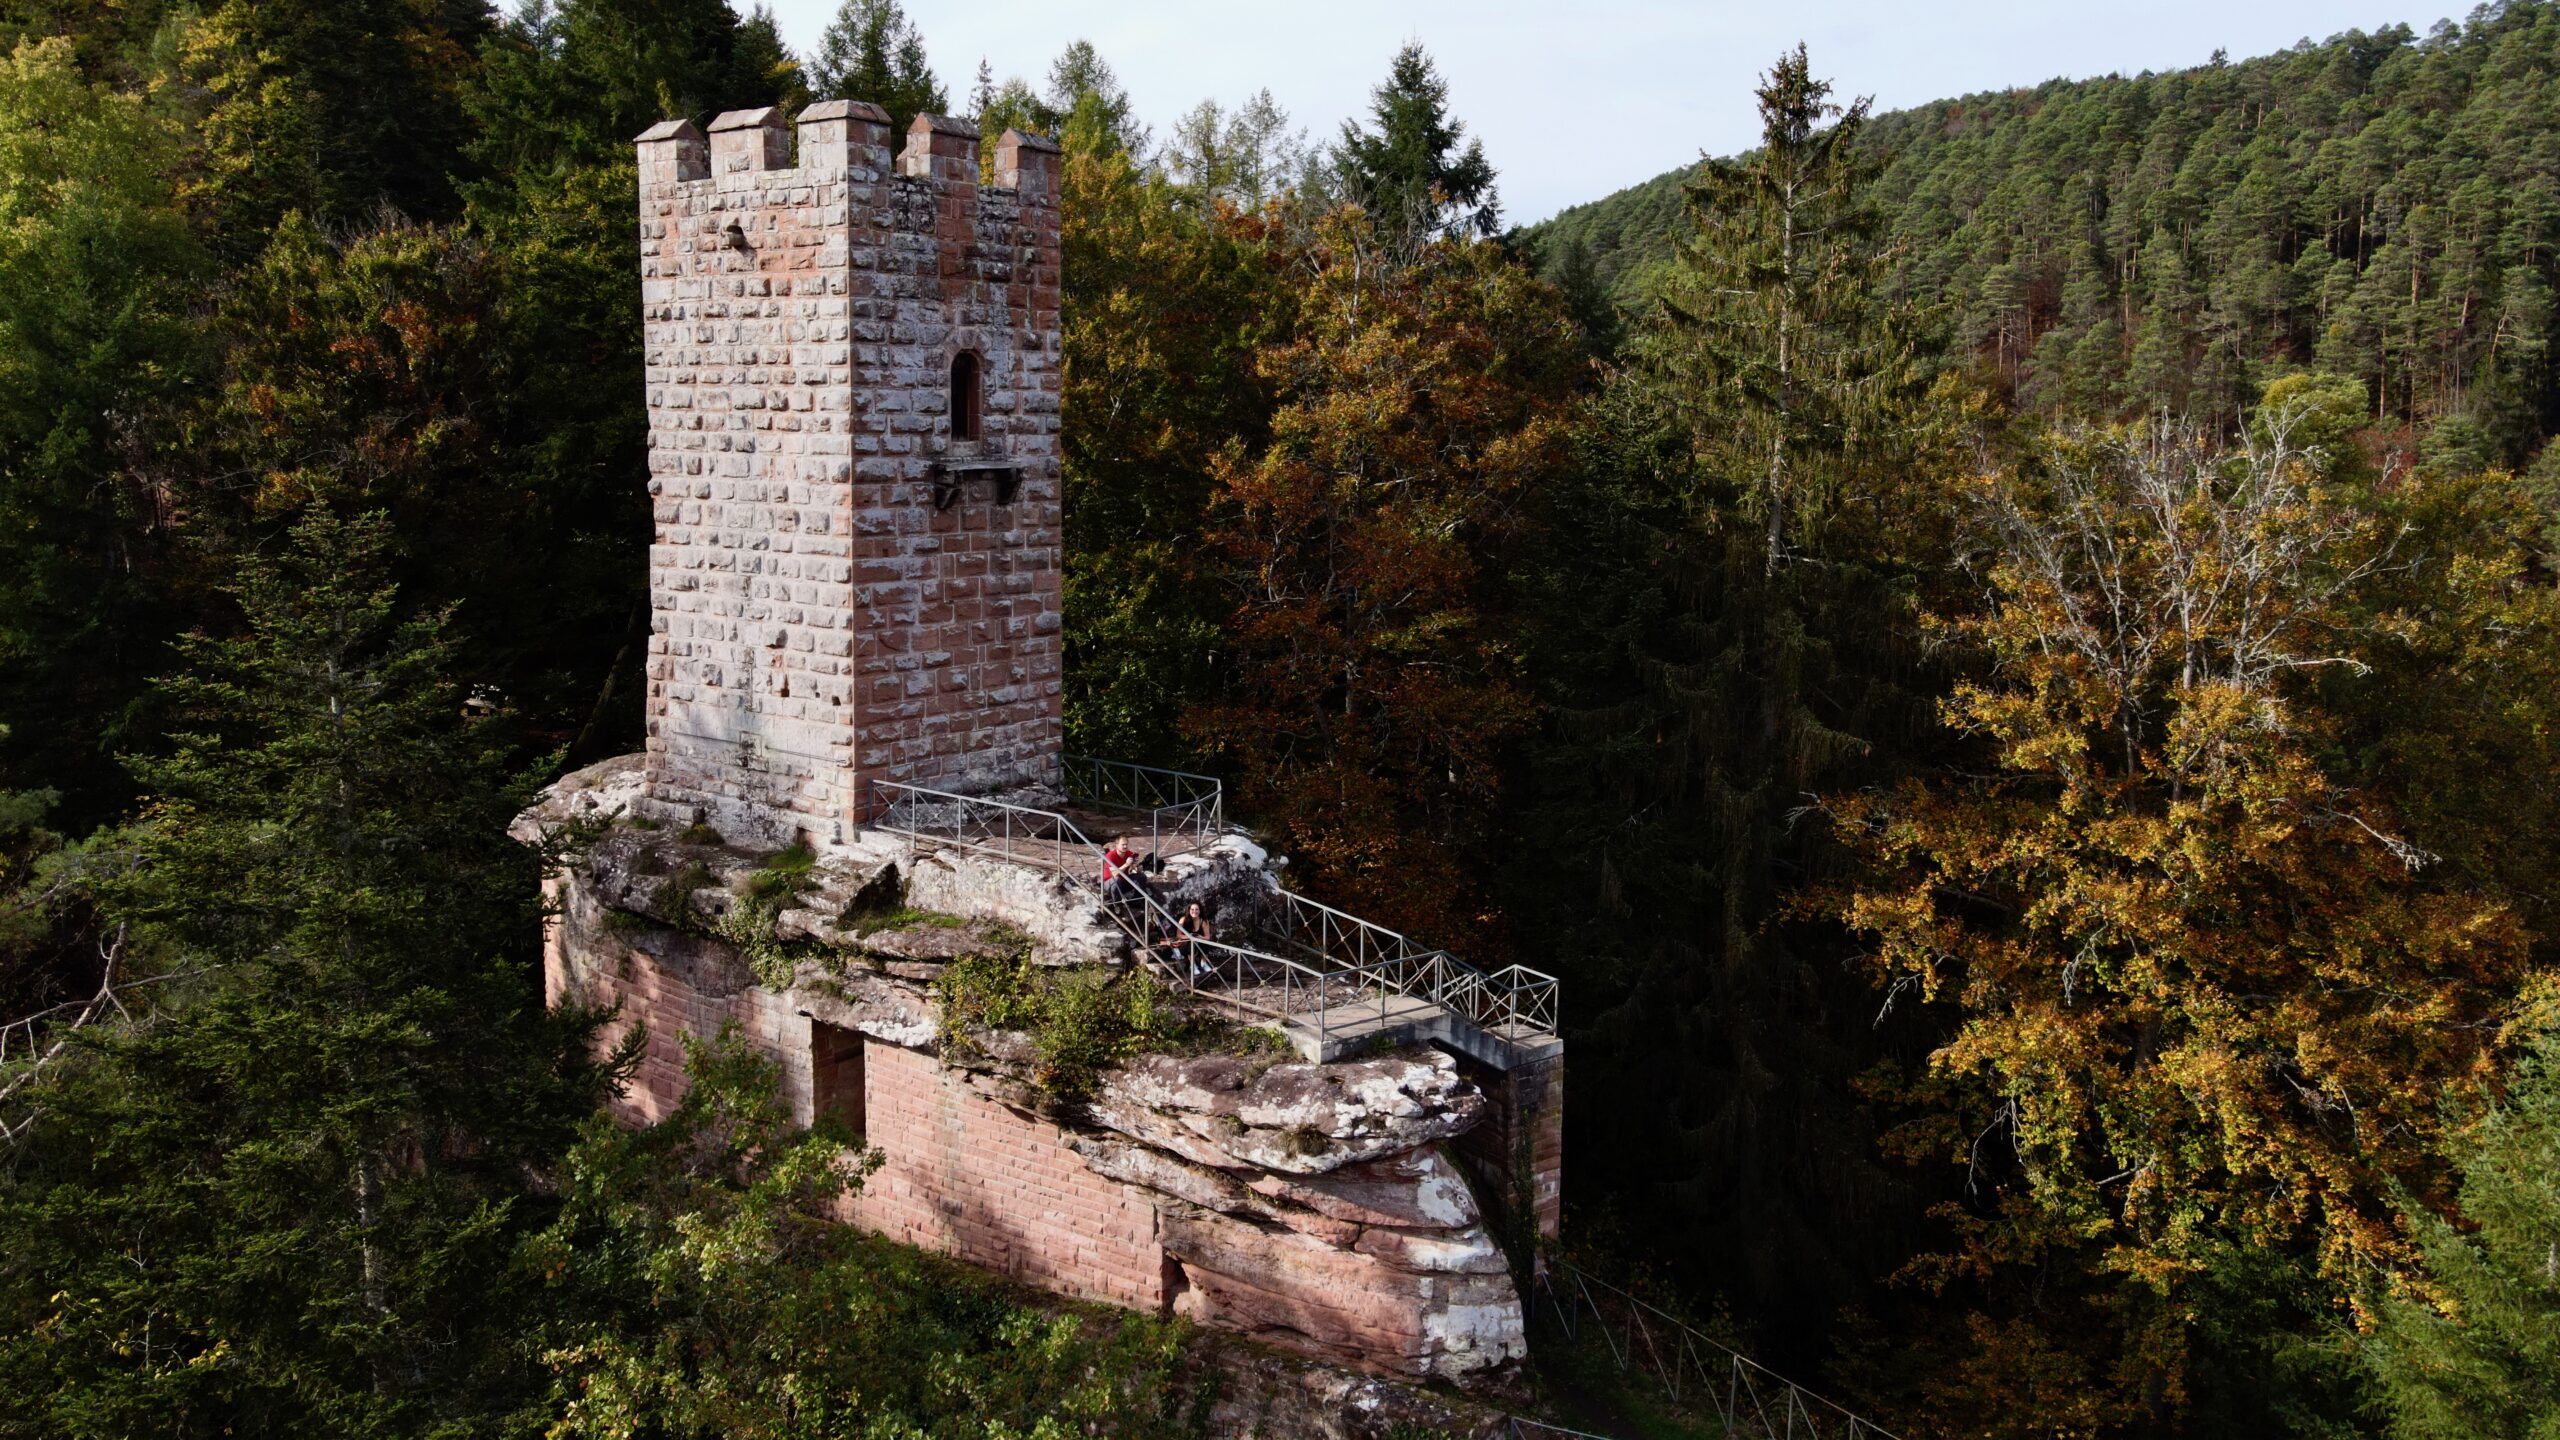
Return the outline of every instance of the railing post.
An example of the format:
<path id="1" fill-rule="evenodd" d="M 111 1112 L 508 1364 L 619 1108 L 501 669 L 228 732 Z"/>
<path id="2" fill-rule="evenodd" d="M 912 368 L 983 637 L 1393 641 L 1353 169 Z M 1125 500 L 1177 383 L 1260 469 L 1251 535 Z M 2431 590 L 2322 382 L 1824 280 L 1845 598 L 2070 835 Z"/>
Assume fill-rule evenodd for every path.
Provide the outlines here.
<path id="1" fill-rule="evenodd" d="M 1322 1060 L 1325 1045 L 1330 1039 L 1330 984 L 1326 975 L 1320 971 L 1313 977 L 1316 991 L 1319 1043 L 1319 1060 Z"/>

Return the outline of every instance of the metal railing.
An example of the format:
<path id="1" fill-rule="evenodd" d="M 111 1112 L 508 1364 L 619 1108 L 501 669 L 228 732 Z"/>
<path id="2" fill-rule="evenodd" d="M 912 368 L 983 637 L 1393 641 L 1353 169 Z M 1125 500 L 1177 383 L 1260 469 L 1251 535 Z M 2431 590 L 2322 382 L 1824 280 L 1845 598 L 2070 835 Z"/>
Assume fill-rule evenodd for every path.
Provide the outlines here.
<path id="1" fill-rule="evenodd" d="M 1272 948 L 1183 936 L 1172 913 L 1143 884 L 1104 885 L 1103 849 L 1066 815 L 998 800 L 885 781 L 874 781 L 873 826 L 908 840 L 910 867 L 918 844 L 965 848 L 1046 872 L 1088 894 L 1126 937 L 1138 961 L 1182 991 L 1204 995 L 1245 1015 L 1309 1027 L 1323 1041 L 1386 1030 L 1400 1013 L 1399 1000 L 1425 1000 L 1508 1040 L 1555 1033 L 1556 980 L 1516 966 L 1489 977 L 1444 951 L 1419 949 L 1403 936 L 1282 890 L 1244 927 L 1258 938 L 1272 937 Z"/>
<path id="2" fill-rule="evenodd" d="M 875 827 L 908 840 L 910 867 L 918 843 L 964 848 L 1044 871 L 1087 894 L 1130 942 L 1138 961 L 1184 990 L 1199 992 L 1202 979 L 1253 994 L 1245 1007 L 1270 1019 L 1313 1019 L 1320 1033 L 1329 1035 L 1333 1012 L 1350 1012 L 1358 992 L 1370 985 L 1362 978 L 1231 943 L 1180 935 L 1174 915 L 1143 885 L 1106 886 L 1102 880 L 1104 850 L 1067 816 L 1003 801 L 883 781 L 872 783 L 887 801 L 876 807 Z"/>
<path id="3" fill-rule="evenodd" d="M 1150 848 L 1161 853 L 1168 838 L 1186 838 L 1205 844 L 1224 832 L 1223 783 L 1213 777 L 1098 758 L 1068 756 L 1063 761 L 1063 787 L 1070 799 L 1085 806 L 1147 817 Z"/>
<path id="4" fill-rule="evenodd" d="M 1424 948 L 1408 937 L 1282 888 L 1262 896 L 1254 922 L 1258 930 L 1281 945 L 1347 968 L 1379 971 L 1401 993 L 1421 996 L 1509 1040 L 1557 1033 L 1560 983 L 1554 976 L 1515 964 L 1489 976 L 1443 949 Z"/>
<path id="5" fill-rule="evenodd" d="M 1596 1335 L 1620 1371 L 1642 1371 L 1659 1383 L 1675 1405 L 1714 1413 L 1727 1435 L 1759 1440 L 1897 1440 L 1890 1431 L 1808 1391 L 1655 1306 L 1623 1290 L 1587 1276 L 1561 1260 L 1550 1258 L 1532 1283 L 1532 1313 L 1540 1302 L 1571 1342 Z"/>

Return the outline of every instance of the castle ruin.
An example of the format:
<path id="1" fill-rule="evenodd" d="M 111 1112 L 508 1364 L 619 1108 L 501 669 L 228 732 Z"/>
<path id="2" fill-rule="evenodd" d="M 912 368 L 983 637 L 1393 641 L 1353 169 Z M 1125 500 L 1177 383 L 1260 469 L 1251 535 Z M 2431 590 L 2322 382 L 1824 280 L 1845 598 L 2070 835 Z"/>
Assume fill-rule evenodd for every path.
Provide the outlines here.
<path id="1" fill-rule="evenodd" d="M 1057 779 L 1062 739 L 1059 414 L 1061 393 L 1059 151 L 1050 141 L 1008 132 L 994 154 L 994 186 L 981 186 L 977 130 L 963 121 L 921 116 L 892 169 L 887 114 L 869 103 L 813 104 L 792 134 L 772 108 L 720 115 L 706 138 L 688 121 L 663 123 L 639 137 L 640 241 L 653 505 L 647 753 L 652 797 L 666 808 L 703 811 L 728 834 L 841 839 L 875 802 L 874 779 L 972 791 Z"/>
<path id="2" fill-rule="evenodd" d="M 790 127 L 770 108 L 655 126 L 638 139 L 652 503 L 646 751 L 565 778 L 518 825 L 528 840 L 576 824 L 594 837 L 549 885 L 548 994 L 617 1006 L 608 1041 L 645 1031 L 641 1068 L 616 1108 L 634 1123 L 664 1118 L 684 1095 L 683 1041 L 733 1028 L 775 1063 L 797 1118 L 840 1117 L 882 1155 L 882 1167 L 842 1203 L 845 1220 L 1072 1297 L 1177 1315 L 1362 1370 L 1473 1383 L 1507 1372 L 1526 1352 L 1520 1286 L 1559 1213 L 1562 1057 L 1554 978 L 1517 966 L 1494 974 L 1288 891 L 1251 837 L 1228 823 L 1216 780 L 1062 755 L 1060 153 L 1049 141 L 1007 132 L 983 177 L 976 130 L 947 117 L 918 117 L 893 161 L 887 117 L 876 105 L 813 104 Z M 1258 1042 L 1135 1057 L 1070 1096 L 1048 1087 L 1034 1038 L 972 1026 L 945 1009 L 948 967 L 988 954 L 1151 985 Z M 1101 885 L 1097 836 L 1134 835 L 1149 857 L 1144 881 Z M 1173 914 L 1195 901 L 1220 917 L 1216 942 L 1173 947 Z"/>

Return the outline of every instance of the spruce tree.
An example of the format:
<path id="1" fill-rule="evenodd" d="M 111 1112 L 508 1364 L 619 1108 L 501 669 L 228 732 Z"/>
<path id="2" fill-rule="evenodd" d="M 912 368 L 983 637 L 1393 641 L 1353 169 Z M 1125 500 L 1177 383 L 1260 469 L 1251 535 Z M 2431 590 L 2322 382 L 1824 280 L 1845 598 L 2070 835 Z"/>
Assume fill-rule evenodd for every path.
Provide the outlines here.
<path id="1" fill-rule="evenodd" d="M 1833 105 L 1828 83 L 1814 79 L 1803 46 L 1779 59 L 1757 90 L 1763 127 L 1763 147 L 1741 161 L 1708 161 L 1688 193 L 1694 228 L 1664 286 L 1660 325 L 1645 358 L 1697 439 L 1701 465 L 1730 486 L 1763 531 L 1765 568 L 1772 574 L 1842 506 L 1858 502 L 1860 486 L 1895 420 L 1894 389 L 1910 377 L 1908 338 L 1892 324 L 1879 292 L 1884 260 L 1870 191 L 1875 171 L 1859 144 L 1868 104 Z"/>
<path id="2" fill-rule="evenodd" d="M 982 56 L 972 85 L 970 107 L 970 117 L 983 121 L 994 109 L 999 94 L 990 61 Z"/>
<path id="3" fill-rule="evenodd" d="M 725 0 L 547 0 L 526 6 L 497 30 L 482 50 L 480 72 L 470 100 L 479 133 L 473 156 L 492 176 L 521 184 L 562 163 L 627 165 L 632 136 L 661 120 L 686 117 L 702 123 L 719 111 L 782 103 L 791 98 L 798 72 L 782 68 L 788 55 L 772 25 L 753 16 L 742 19 Z"/>
<path id="4" fill-rule="evenodd" d="M 900 143 L 907 127 L 918 113 L 944 113 L 949 101 L 927 58 L 923 37 L 896 0 L 845 0 L 824 32 L 809 67 L 809 88 L 814 97 L 859 100 L 877 104 L 890 111 L 894 143 Z"/>
<path id="5" fill-rule="evenodd" d="M 183 726 L 168 752 L 137 764 L 151 803 L 139 823 L 96 851 L 89 889 L 104 917 L 168 979 L 160 1011 L 83 1034 L 81 1055 L 44 1077 L 42 1121 L 20 1141 L 0 1189 L 0 1385 L 26 1402 L 0 1419 L 0 1436 L 131 1433 L 273 1435 L 483 1432 L 539 1383 L 513 1338 L 528 1278 L 509 1261 L 515 1245 L 546 1219 L 525 1180 L 558 1162 L 608 1078 L 588 1059 L 589 1020 L 545 1010 L 532 947 L 539 930 L 533 859 L 503 833 L 526 790 L 510 780 L 492 723 L 466 719 L 466 697 L 448 675 L 442 615 L 402 618 L 379 578 L 388 537 L 381 521 L 314 518 L 298 526 L 289 558 L 247 563 L 237 596 L 247 624 L 236 638 L 192 640 L 187 670 L 166 687 Z"/>
<path id="6" fill-rule="evenodd" d="M 1615 303 L 1598 274 L 1589 245 L 1579 233 L 1567 236 L 1545 268 L 1546 278 L 1555 285 L 1584 334 L 1586 347 L 1595 358 L 1613 357 L 1623 340 L 1623 324 Z"/>
<path id="7" fill-rule="evenodd" d="M 1446 82 L 1419 42 L 1406 44 L 1394 57 L 1387 80 L 1373 91 L 1370 129 L 1348 120 L 1334 149 L 1334 166 L 1349 197 L 1361 203 L 1381 229 L 1424 240 L 1441 236 L 1491 236 L 1500 229 L 1500 207 L 1494 171 L 1479 142 L 1465 138 L 1465 126 L 1448 115 Z"/>
<path id="8" fill-rule="evenodd" d="M 781 35 L 779 23 L 769 5 L 758 2 L 738 26 L 733 62 L 734 86 L 739 93 L 772 96 L 772 102 L 793 116 L 811 100 L 800 62 Z"/>
<path id="9" fill-rule="evenodd" d="M 1916 557 L 1930 553 L 1932 515 L 1891 419 L 1908 382 L 1871 292 L 1863 172 L 1799 51 L 1781 58 L 1760 90 L 1767 148 L 1743 162 L 1715 167 L 1692 192 L 1692 226 L 1664 312 L 1634 343 L 1630 370 L 1591 404 L 1576 485 L 1549 494 L 1529 669 L 1544 676 L 1553 736 L 1534 761 L 1538 794 L 1517 823 L 1534 837 L 1518 887 L 1534 938 L 1576 987 L 1581 1074 L 1625 1102 L 1580 1112 L 1582 1173 L 1683 1280 L 1753 1316 L 1779 1355 L 1823 1332 L 1867 1277 L 1889 1268 L 1892 1236 L 1875 1223 L 1890 1188 L 1850 1079 L 1902 1035 L 1843 961 L 1855 948 L 1836 928 L 1802 919 L 1792 897 L 1837 852 L 1813 810 L 1819 794 L 1892 772 L 1929 721 L 1926 697 L 1915 694 L 1908 596 Z"/>
<path id="10" fill-rule="evenodd" d="M 2417 1227 L 2427 1266 L 2424 1292 L 2390 1297 L 2379 1308 L 2377 1325 L 2361 1348 L 2393 1440 L 2464 1440 L 2476 1436 L 2546 1436 L 2560 1430 L 2560 1095 L 2560 1036 L 2546 1035 L 2520 1068 L 2507 1101 L 2479 1122 L 2462 1147 L 2459 1218 L 2427 1217 Z"/>

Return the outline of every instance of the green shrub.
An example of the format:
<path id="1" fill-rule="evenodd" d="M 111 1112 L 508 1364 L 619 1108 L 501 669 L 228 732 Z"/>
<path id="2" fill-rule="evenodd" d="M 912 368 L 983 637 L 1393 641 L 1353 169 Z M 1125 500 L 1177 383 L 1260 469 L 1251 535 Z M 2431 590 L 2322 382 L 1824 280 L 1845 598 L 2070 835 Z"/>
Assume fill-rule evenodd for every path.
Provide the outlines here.
<path id="1" fill-rule="evenodd" d="M 1015 954 L 966 957 L 949 964 L 935 982 L 946 1047 L 968 1047 L 968 1031 L 981 1028 L 1030 1034 L 1040 1054 L 1036 1082 L 1056 1100 L 1071 1102 L 1090 1096 L 1104 1071 L 1136 1055 L 1196 1047 L 1212 1029 L 1175 1007 L 1171 993 L 1144 972 L 1115 972 L 1102 967 L 1054 968 L 1032 963 L 1026 943 Z"/>
<path id="2" fill-rule="evenodd" d="M 814 854 L 804 842 L 795 845 L 765 858 L 748 877 L 740 900 L 713 929 L 717 937 L 737 947 L 746 957 L 761 983 L 777 990 L 792 983 L 800 959 L 822 948 L 807 942 L 786 942 L 776 933 L 780 914 L 813 885 Z"/>
<path id="3" fill-rule="evenodd" d="M 1239 1055 L 1252 1056 L 1263 1054 L 1294 1054 L 1295 1047 L 1282 1031 L 1272 1026 L 1239 1027 L 1232 1034 L 1228 1048 Z"/>
<path id="4" fill-rule="evenodd" d="M 687 862 L 661 882 L 651 896 L 651 909 L 667 923 L 682 928 L 688 928 L 695 920 L 694 895 L 711 884 L 712 878 L 707 865 L 696 859 Z"/>
<path id="5" fill-rule="evenodd" d="M 920 926 L 945 929 L 966 928 L 971 922 L 964 917 L 902 905 L 890 909 L 862 914 L 839 922 L 839 929 L 847 929 L 859 936 L 885 931 L 903 930 Z"/>

